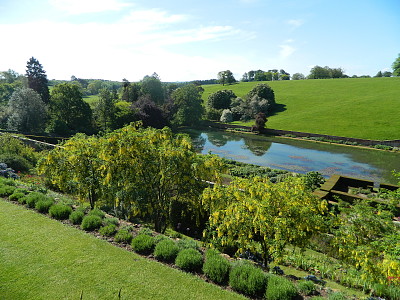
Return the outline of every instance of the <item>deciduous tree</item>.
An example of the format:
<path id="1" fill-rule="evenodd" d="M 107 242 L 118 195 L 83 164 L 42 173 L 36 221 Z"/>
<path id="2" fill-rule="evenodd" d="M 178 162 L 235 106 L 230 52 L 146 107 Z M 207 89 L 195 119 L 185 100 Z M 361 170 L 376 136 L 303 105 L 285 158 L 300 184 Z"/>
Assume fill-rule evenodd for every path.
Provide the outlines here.
<path id="1" fill-rule="evenodd" d="M 397 58 L 393 63 L 392 65 L 393 73 L 394 76 L 400 76 L 400 53 Z"/>
<path id="2" fill-rule="evenodd" d="M 193 84 L 189 84 L 179 88 L 174 91 L 171 96 L 173 100 L 175 107 L 176 112 L 174 114 L 172 122 L 177 125 L 192 125 L 197 123 L 201 118 L 203 114 L 204 110 L 202 103 L 201 95 L 202 91 L 198 87 Z"/>
<path id="3" fill-rule="evenodd" d="M 47 109 L 46 105 L 42 100 L 39 94 L 33 90 L 29 88 L 18 88 L 12 95 L 8 103 L 8 110 L 9 114 L 7 124 L 8 129 L 20 131 L 25 132 L 41 132 L 43 131 L 47 116 Z"/>
<path id="4" fill-rule="evenodd" d="M 242 179 L 236 179 L 228 186 L 216 185 L 212 188 L 207 188 L 203 194 L 203 203 L 210 211 L 210 218 L 209 222 L 212 230 L 211 234 L 214 240 L 223 245 L 235 245 L 240 253 L 248 250 L 261 253 L 265 266 L 271 261 L 281 258 L 288 244 L 301 247 L 306 246 L 310 237 L 321 229 L 322 223 L 322 215 L 327 209 L 327 203 L 316 198 L 306 190 L 300 178 L 295 178 L 279 183 L 273 184 L 267 179 L 255 178 L 250 180 Z"/>

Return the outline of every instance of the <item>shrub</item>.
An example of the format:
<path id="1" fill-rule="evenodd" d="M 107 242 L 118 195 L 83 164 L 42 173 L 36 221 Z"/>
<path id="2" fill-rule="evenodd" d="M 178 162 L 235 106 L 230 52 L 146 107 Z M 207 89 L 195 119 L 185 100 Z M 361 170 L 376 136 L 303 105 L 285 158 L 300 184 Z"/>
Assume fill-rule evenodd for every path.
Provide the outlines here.
<path id="1" fill-rule="evenodd" d="M 166 236 L 162 234 L 159 234 L 154 237 L 154 242 L 156 246 L 159 242 L 160 242 L 164 240 L 168 240 L 170 239 Z"/>
<path id="2" fill-rule="evenodd" d="M 104 221 L 103 222 L 104 226 L 113 225 L 118 226 L 119 224 L 119 219 L 117 218 L 106 218 L 102 220 Z"/>
<path id="3" fill-rule="evenodd" d="M 16 188 L 13 186 L 8 185 L 4 185 L 0 187 L 0 197 L 5 197 L 10 195 L 14 192 Z"/>
<path id="4" fill-rule="evenodd" d="M 222 284 L 227 282 L 228 277 L 230 268 L 230 264 L 228 260 L 219 255 L 213 250 L 208 250 L 206 253 L 206 258 L 205 262 L 203 266 L 203 272 L 209 279 L 218 284 Z"/>
<path id="5" fill-rule="evenodd" d="M 72 208 L 69 206 L 68 206 L 61 204 L 56 204 L 52 206 L 51 206 L 49 210 L 49 212 L 50 216 L 58 220 L 63 220 L 68 219 L 70 215 L 72 212 Z"/>
<path id="6" fill-rule="evenodd" d="M 25 194 L 21 192 L 18 192 L 14 191 L 13 194 L 12 193 L 9 197 L 9 200 L 16 201 L 17 201 L 21 198 L 25 196 Z"/>
<path id="7" fill-rule="evenodd" d="M 82 218 L 81 228 L 86 231 L 92 231 L 98 229 L 102 224 L 102 218 L 96 215 L 88 215 Z"/>
<path id="8" fill-rule="evenodd" d="M 25 201 L 28 207 L 33 208 L 34 208 L 37 202 L 41 200 L 45 200 L 49 199 L 42 193 L 38 192 L 30 192 L 26 197 L 26 201 Z"/>
<path id="9" fill-rule="evenodd" d="M 152 236 L 153 232 L 150 228 L 146 227 L 143 227 L 139 230 L 138 235 L 147 235 Z"/>
<path id="10" fill-rule="evenodd" d="M 88 216 L 97 216 L 101 218 L 102 220 L 105 216 L 105 212 L 104 212 L 101 210 L 97 208 L 90 210 L 88 214 Z"/>
<path id="11" fill-rule="evenodd" d="M 268 284 L 265 295 L 265 298 L 269 300 L 289 300 L 293 299 L 297 296 L 297 292 L 296 288 L 293 283 L 289 280 L 283 277 L 275 275 L 269 275 L 268 278 Z"/>
<path id="12" fill-rule="evenodd" d="M 190 249 L 184 249 L 179 252 L 175 260 L 175 264 L 180 268 L 185 271 L 190 272 L 195 272 L 201 270 L 203 263 L 203 258 L 200 252 L 192 248 L 188 248 Z"/>
<path id="13" fill-rule="evenodd" d="M 158 243 L 155 247 L 154 254 L 157 259 L 162 261 L 169 262 L 173 262 L 175 259 L 179 251 L 179 249 L 175 242 L 173 240 L 166 238 L 168 239 L 164 239 Z"/>
<path id="14" fill-rule="evenodd" d="M 193 249 L 197 250 L 199 249 L 199 245 L 198 244 L 195 240 L 189 239 L 181 239 L 177 241 L 177 246 L 178 246 L 180 250 L 187 249 Z"/>
<path id="15" fill-rule="evenodd" d="M 336 292 L 329 294 L 328 297 L 329 300 L 345 300 L 348 298 L 345 295 L 340 292 Z"/>
<path id="16" fill-rule="evenodd" d="M 297 286 L 300 293 L 304 295 L 309 296 L 315 294 L 316 290 L 316 285 L 311 281 L 307 280 L 305 281 L 303 280 L 299 282 Z"/>
<path id="17" fill-rule="evenodd" d="M 50 198 L 47 197 L 47 199 L 43 199 L 36 202 L 35 207 L 36 210 L 41 213 L 48 213 L 48 212 L 50 208 L 54 203 L 54 200 Z"/>
<path id="18" fill-rule="evenodd" d="M 76 210 L 70 214 L 69 219 L 70 220 L 72 224 L 76 225 L 80 225 L 81 224 L 83 219 L 85 215 L 83 211 L 81 210 Z"/>
<path id="19" fill-rule="evenodd" d="M 100 234 L 104 236 L 108 236 L 108 237 L 112 236 L 117 232 L 116 225 L 112 224 L 110 224 L 105 226 L 104 226 L 99 229 Z"/>
<path id="20" fill-rule="evenodd" d="M 218 250 L 214 249 L 207 249 L 205 253 L 205 258 L 206 260 L 215 256 L 220 256 L 220 252 Z"/>
<path id="21" fill-rule="evenodd" d="M 130 244 L 132 240 L 133 236 L 132 235 L 129 231 L 125 229 L 120 229 L 116 234 L 114 238 L 115 242 L 120 243 Z"/>
<path id="22" fill-rule="evenodd" d="M 18 179 L 19 177 L 12 168 L 9 168 L 6 163 L 2 162 L 0 164 L 0 177 L 1 181 L 0 182 L 3 182 L 3 178 L 5 178 Z"/>
<path id="23" fill-rule="evenodd" d="M 5 185 L 12 186 L 16 186 L 16 182 L 15 179 L 11 178 L 5 178 L 0 176 L 0 186 Z M 1 165 L 6 165 L 2 163 L 0 163 L 0 171 L 1 169 Z"/>
<path id="24" fill-rule="evenodd" d="M 260 269 L 254 266 L 249 263 L 238 263 L 233 266 L 229 275 L 229 285 L 235 290 L 246 295 L 251 296 L 261 296 L 265 292 L 265 288 L 267 280 L 265 273 Z"/>
<path id="25" fill-rule="evenodd" d="M 151 253 L 153 251 L 154 247 L 154 239 L 153 237 L 146 234 L 139 234 L 139 235 L 135 237 L 132 241 L 132 247 L 134 251 L 138 253 L 147 255 Z"/>
<path id="26" fill-rule="evenodd" d="M 9 168 L 13 169 L 17 171 L 25 172 L 32 168 L 34 166 L 28 160 L 21 156 L 14 153 L 3 153 L 5 154 L 0 154 L 0 161 L 7 164 Z"/>

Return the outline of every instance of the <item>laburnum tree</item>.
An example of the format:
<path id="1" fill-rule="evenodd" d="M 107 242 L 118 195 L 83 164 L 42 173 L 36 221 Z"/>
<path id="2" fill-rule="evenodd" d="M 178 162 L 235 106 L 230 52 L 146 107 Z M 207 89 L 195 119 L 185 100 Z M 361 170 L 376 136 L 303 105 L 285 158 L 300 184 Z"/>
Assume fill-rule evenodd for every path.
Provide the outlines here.
<path id="1" fill-rule="evenodd" d="M 76 195 L 83 201 L 88 201 L 93 209 L 98 200 L 105 197 L 105 186 L 102 185 L 101 168 L 102 162 L 97 155 L 101 149 L 101 140 L 95 137 L 89 137 L 80 133 L 66 141 L 61 147 L 58 147 L 48 153 L 48 155 L 40 160 L 38 164 L 38 169 L 41 174 L 45 174 L 52 184 L 62 191 Z"/>
<path id="2" fill-rule="evenodd" d="M 239 253 L 248 250 L 261 254 L 266 268 L 269 262 L 280 259 L 285 252 L 286 246 L 290 244 L 294 246 L 305 247 L 308 243 L 311 236 L 323 228 L 323 214 L 327 212 L 327 204 L 325 200 L 318 199 L 306 190 L 301 178 L 289 178 L 285 181 L 274 184 L 264 178 L 254 178 L 252 179 L 236 179 L 227 186 L 217 184 L 212 188 L 207 188 L 203 193 L 203 205 L 209 209 L 210 217 L 209 221 L 210 227 L 209 234 L 217 245 L 225 246 L 229 245 L 237 248 Z"/>
<path id="3" fill-rule="evenodd" d="M 26 75 L 28 79 L 28 87 L 32 89 L 38 93 L 41 97 L 44 103 L 48 104 L 50 100 L 50 94 L 48 86 L 48 81 L 46 73 L 42 66 L 36 58 L 32 57 L 27 61 L 26 71 Z"/>

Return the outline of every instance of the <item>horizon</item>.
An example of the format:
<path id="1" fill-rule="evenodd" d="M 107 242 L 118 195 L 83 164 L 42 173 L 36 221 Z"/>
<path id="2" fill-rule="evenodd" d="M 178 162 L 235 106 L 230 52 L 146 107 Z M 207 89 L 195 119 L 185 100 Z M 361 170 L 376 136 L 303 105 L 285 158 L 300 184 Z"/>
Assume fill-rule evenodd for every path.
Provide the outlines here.
<path id="1" fill-rule="evenodd" d="M 139 81 L 145 76 L 156 72 L 163 82 L 187 82 L 197 80 L 216 79 L 218 71 L 231 70 L 236 80 L 240 80 L 244 72 L 255 70 L 283 69 L 291 74 L 301 73 L 307 76 L 311 68 L 317 65 L 343 69 L 347 76 L 375 75 L 380 71 L 392 71 L 391 66 L 400 52 L 400 40 L 397 36 L 400 29 L 400 2 L 395 0 L 377 1 L 373 0 L 339 1 L 309 0 L 299 3 L 288 0 L 277 2 L 266 0 L 225 0 L 218 2 L 204 1 L 200 3 L 190 3 L 174 0 L 166 2 L 155 0 L 39 0 L 35 1 L 23 0 L 17 1 L 5 0 L 0 3 L 0 30 L 4 35 L 3 40 L 11 42 L 3 49 L 0 58 L 0 71 L 11 69 L 25 75 L 26 62 L 33 56 L 42 64 L 49 80 L 70 80 L 71 76 L 88 79 L 102 78 L 113 81 L 121 81 L 125 78 L 132 82 Z"/>

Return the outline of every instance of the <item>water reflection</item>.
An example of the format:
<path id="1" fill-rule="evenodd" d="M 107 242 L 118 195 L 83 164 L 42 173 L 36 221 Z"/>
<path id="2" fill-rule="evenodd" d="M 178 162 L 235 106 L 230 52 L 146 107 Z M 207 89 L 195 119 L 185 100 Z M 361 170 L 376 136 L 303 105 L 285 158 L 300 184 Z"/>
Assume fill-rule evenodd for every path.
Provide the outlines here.
<path id="1" fill-rule="evenodd" d="M 318 171 L 326 177 L 337 174 L 371 180 L 375 182 L 384 182 L 396 184 L 396 179 L 392 176 L 391 171 L 395 169 L 400 171 L 400 154 L 396 153 L 354 148 L 336 145 L 314 143 L 310 142 L 257 136 L 245 134 L 237 134 L 218 131 L 206 131 L 188 130 L 187 132 L 193 139 L 195 145 L 199 152 L 204 153 L 211 152 L 223 157 L 243 162 L 301 173 L 305 173 L 311 171 Z"/>

